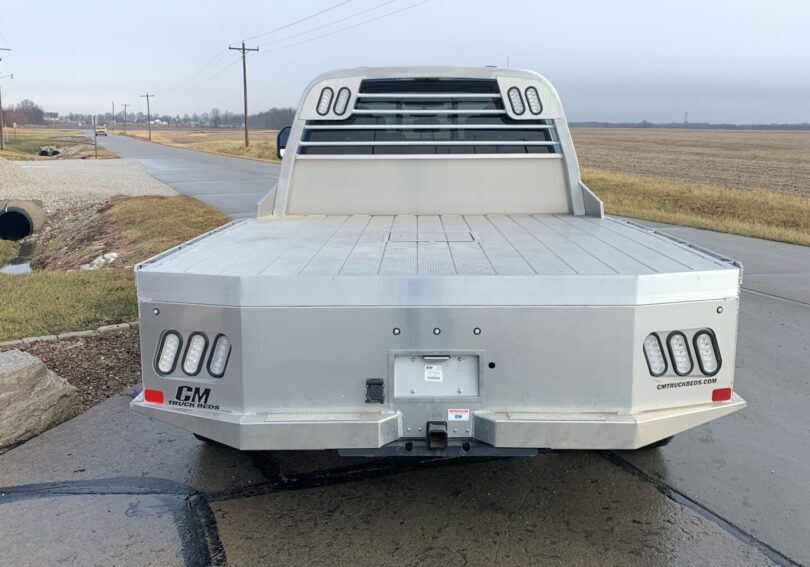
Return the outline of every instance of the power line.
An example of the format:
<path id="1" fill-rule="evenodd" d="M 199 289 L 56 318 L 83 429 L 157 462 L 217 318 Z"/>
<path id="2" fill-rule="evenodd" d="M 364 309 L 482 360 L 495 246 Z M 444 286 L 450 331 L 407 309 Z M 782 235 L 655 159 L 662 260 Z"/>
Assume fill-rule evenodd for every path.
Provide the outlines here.
<path id="1" fill-rule="evenodd" d="M 244 41 L 248 41 L 271 34 L 290 27 L 318 16 L 333 10 L 352 1 L 350 0 L 344 0 L 325 9 L 300 19 L 295 21 L 270 30 L 244 39 Z"/>
<path id="2" fill-rule="evenodd" d="M 243 84 L 244 106 L 244 122 L 245 146 L 247 149 L 249 145 L 248 128 L 248 104 L 247 89 L 246 66 L 246 56 L 247 52 L 258 52 L 260 48 L 246 48 L 244 40 L 239 48 L 230 46 L 227 49 L 232 50 L 240 51 L 241 55 L 243 70 Z"/>
<path id="3" fill-rule="evenodd" d="M 228 53 L 228 49 L 223 49 L 214 56 L 214 57 L 191 74 L 184 80 L 167 89 L 165 92 L 171 92 L 181 87 L 194 79 L 203 72 L 203 71 L 217 63 L 222 57 Z"/>
<path id="4" fill-rule="evenodd" d="M 121 103 L 124 109 L 124 130 L 125 134 L 127 130 L 127 108 L 132 105 L 125 103 Z"/>
<path id="5" fill-rule="evenodd" d="M 174 90 L 185 90 L 197 87 L 219 76 L 239 62 L 241 58 L 237 58 L 233 60 L 224 67 L 220 69 L 213 74 L 201 79 L 194 81 L 188 85 L 181 84 L 166 92 L 170 92 Z M 228 52 L 227 48 L 223 51 Z"/>
<path id="6" fill-rule="evenodd" d="M 211 75 L 206 78 L 192 84 L 183 88 L 189 88 L 196 87 L 209 81 L 219 76 L 239 62 L 241 58 L 237 58 L 220 70 L 212 75 Z"/>
<path id="7" fill-rule="evenodd" d="M 151 118 L 150 103 L 150 99 L 156 95 L 148 93 L 139 96 L 143 97 L 141 98 L 146 98 L 147 106 L 147 113 L 148 133 L 148 137 L 151 142 Z"/>
<path id="8" fill-rule="evenodd" d="M 259 46 L 261 47 L 277 43 L 279 43 L 329 27 L 372 11 L 379 8 L 397 1 L 398 0 L 387 0 L 369 8 L 329 23 L 295 34 L 274 40 L 268 42 Z"/>
<path id="9" fill-rule="evenodd" d="M 405 11 L 430 2 L 432 0 L 422 0 L 422 1 L 388 13 L 358 23 L 351 26 L 344 27 L 334 31 L 301 41 L 279 47 L 274 49 L 267 50 L 264 52 L 273 52 L 304 44 L 327 37 L 362 26 Z"/>

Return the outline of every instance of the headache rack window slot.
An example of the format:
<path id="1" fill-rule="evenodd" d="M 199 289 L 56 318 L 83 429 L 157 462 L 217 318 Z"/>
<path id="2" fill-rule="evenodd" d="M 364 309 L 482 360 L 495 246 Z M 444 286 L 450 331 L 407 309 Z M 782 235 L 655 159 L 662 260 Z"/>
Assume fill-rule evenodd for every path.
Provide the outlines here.
<path id="1" fill-rule="evenodd" d="M 454 93 L 500 94 L 497 80 L 491 79 L 438 78 L 426 78 L 367 79 L 361 82 L 360 91 L 369 95 L 387 93 L 412 93 L 416 94 L 433 93 Z"/>
<path id="2" fill-rule="evenodd" d="M 403 109 L 369 109 L 367 110 L 354 110 L 354 114 L 363 115 L 463 115 L 474 114 L 478 115 L 485 114 L 505 115 L 507 111 L 500 109 L 495 110 L 483 109 L 448 109 L 450 110 L 440 109 L 436 110 L 432 109 L 415 109 L 411 110 Z"/>
<path id="3" fill-rule="evenodd" d="M 372 155 L 525 154 L 544 155 L 561 153 L 553 121 L 544 119 L 513 119 L 507 114 L 497 81 L 486 79 L 387 79 L 363 81 L 352 113 L 343 120 L 308 120 L 297 152 L 303 155 Z"/>

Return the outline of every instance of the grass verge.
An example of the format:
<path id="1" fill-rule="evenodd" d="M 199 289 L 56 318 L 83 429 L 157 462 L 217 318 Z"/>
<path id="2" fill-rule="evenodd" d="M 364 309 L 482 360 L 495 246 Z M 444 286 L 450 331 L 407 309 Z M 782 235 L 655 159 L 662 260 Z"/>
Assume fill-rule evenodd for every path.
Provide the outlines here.
<path id="1" fill-rule="evenodd" d="M 81 129 L 19 128 L 16 132 L 6 132 L 8 137 L 4 150 L 0 151 L 0 157 L 10 160 L 43 160 L 66 159 L 86 159 L 95 157 L 94 145 L 91 137 L 86 136 Z M 51 157 L 38 156 L 38 152 L 42 146 L 56 146 L 62 150 L 61 154 Z M 98 150 L 98 159 L 111 159 L 119 157 L 109 150 L 99 145 Z"/>
<path id="2" fill-rule="evenodd" d="M 606 212 L 636 218 L 718 231 L 802 245 L 810 246 L 810 200 L 805 197 L 758 190 L 735 190 L 709 185 L 676 182 L 660 178 L 626 174 L 586 168 L 583 172 L 583 180 L 604 202 Z"/>
<path id="3" fill-rule="evenodd" d="M 19 251 L 19 246 L 16 242 L 5 240 L 0 240 L 0 266 L 4 265 L 12 259 L 16 257 Z"/>
<path id="4" fill-rule="evenodd" d="M 153 129 L 151 141 L 156 143 L 193 150 L 225 155 L 255 159 L 279 163 L 276 153 L 276 140 L 277 130 L 251 130 L 250 135 L 250 146 L 245 148 L 242 130 L 227 129 L 205 130 L 161 130 Z M 126 135 L 141 139 L 148 140 L 148 130 L 136 130 L 128 129 Z"/>
<path id="5" fill-rule="evenodd" d="M 7 340 L 94 328 L 102 325 L 130 321 L 138 317 L 133 272 L 122 268 L 110 268 L 96 271 L 52 272 L 47 271 L 21 275 L 0 275 L 0 297 L 4 298 L 0 305 L 0 340 Z"/>
<path id="6" fill-rule="evenodd" d="M 42 243 L 40 252 L 34 263 L 36 270 L 28 275 L 0 275 L 0 341 L 93 328 L 103 325 L 133 320 L 138 316 L 134 275 L 131 265 L 227 222 L 229 218 L 222 213 L 196 200 L 182 196 L 178 197 L 117 197 L 99 211 Z M 120 255 L 111 266 L 95 270 L 75 270 L 103 253 L 116 251 Z"/>

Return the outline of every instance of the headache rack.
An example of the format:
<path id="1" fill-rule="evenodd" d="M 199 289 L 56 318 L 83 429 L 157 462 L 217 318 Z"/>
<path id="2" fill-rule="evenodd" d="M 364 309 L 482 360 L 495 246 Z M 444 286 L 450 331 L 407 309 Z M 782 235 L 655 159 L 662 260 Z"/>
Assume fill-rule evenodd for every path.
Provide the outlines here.
<path id="1" fill-rule="evenodd" d="M 352 112 L 343 120 L 307 120 L 298 150 L 299 155 L 337 155 L 480 154 L 560 154 L 560 146 L 553 120 L 515 120 L 508 115 L 497 81 L 488 79 L 367 79 L 362 81 Z"/>

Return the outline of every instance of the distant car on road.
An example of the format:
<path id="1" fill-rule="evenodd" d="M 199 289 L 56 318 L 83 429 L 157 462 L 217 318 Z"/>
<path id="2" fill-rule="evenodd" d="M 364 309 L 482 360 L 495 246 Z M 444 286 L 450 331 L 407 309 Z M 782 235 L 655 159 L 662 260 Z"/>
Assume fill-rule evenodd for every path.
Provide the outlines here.
<path id="1" fill-rule="evenodd" d="M 108 135 L 106 126 L 99 126 L 97 127 L 96 128 L 96 135 L 99 136 L 106 136 Z"/>

